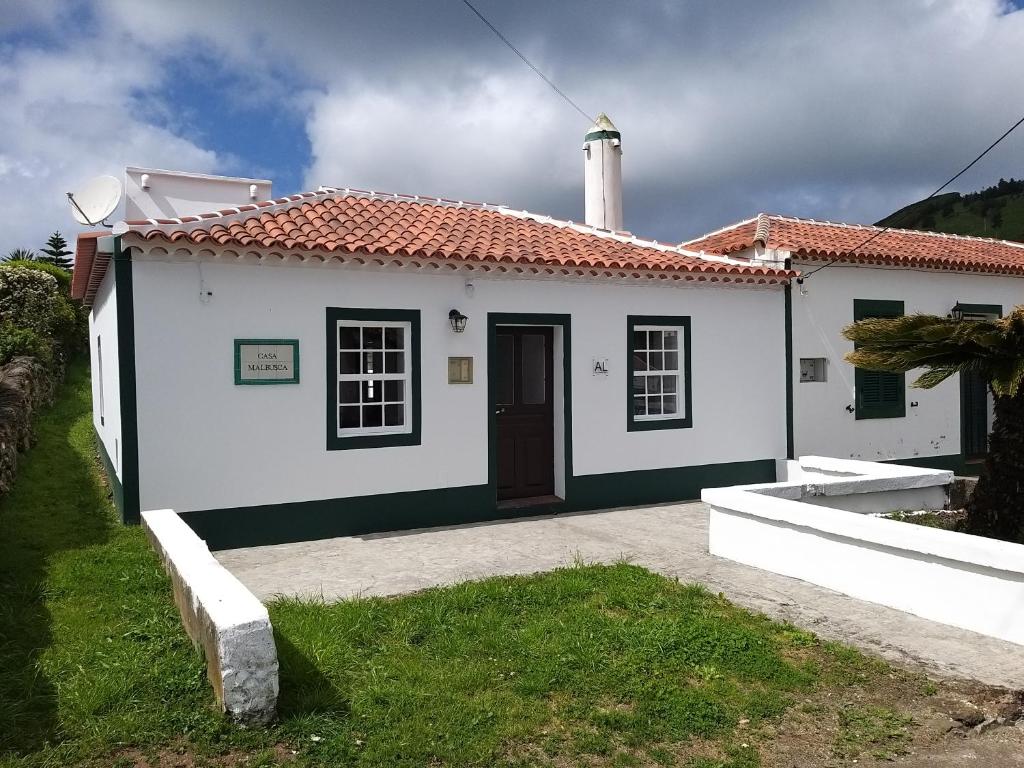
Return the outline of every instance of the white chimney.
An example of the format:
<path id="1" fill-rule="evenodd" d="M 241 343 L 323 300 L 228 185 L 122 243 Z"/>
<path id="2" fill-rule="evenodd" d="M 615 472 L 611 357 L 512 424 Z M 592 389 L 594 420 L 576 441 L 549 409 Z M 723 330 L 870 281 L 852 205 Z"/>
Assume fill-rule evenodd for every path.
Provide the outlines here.
<path id="1" fill-rule="evenodd" d="M 621 135 L 607 115 L 601 113 L 586 134 L 583 147 L 585 155 L 585 224 L 595 227 L 612 230 L 623 230 L 622 209 L 621 156 Z"/>

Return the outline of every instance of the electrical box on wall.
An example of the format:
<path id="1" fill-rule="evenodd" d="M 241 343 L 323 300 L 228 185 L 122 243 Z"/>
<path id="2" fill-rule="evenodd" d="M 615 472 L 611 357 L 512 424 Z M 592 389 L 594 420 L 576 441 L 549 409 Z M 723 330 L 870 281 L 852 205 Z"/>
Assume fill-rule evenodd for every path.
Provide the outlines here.
<path id="1" fill-rule="evenodd" d="M 800 383 L 813 382 L 822 382 L 826 381 L 826 358 L 800 358 Z"/>

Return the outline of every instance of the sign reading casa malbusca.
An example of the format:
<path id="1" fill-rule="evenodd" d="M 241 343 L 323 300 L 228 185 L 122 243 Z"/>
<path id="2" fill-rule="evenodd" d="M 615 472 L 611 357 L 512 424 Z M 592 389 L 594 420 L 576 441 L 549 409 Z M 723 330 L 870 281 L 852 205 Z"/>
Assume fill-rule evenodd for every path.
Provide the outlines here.
<path id="1" fill-rule="evenodd" d="M 299 343 L 297 339 L 234 339 L 234 373 L 236 385 L 295 384 L 299 382 Z"/>

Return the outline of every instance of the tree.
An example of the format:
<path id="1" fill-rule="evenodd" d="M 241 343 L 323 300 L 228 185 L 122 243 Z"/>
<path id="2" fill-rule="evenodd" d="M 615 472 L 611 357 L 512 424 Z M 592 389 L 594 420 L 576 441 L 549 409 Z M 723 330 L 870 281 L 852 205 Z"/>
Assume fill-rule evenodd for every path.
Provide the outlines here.
<path id="1" fill-rule="evenodd" d="M 15 248 L 2 258 L 3 261 L 11 261 L 15 260 L 28 261 L 36 261 L 37 259 L 35 252 L 29 249 L 21 248 Z"/>
<path id="2" fill-rule="evenodd" d="M 37 260 L 68 270 L 71 268 L 73 262 L 69 257 L 72 253 L 68 248 L 68 244 L 64 237 L 57 231 L 52 234 L 48 239 L 45 247 L 41 249 L 43 255 L 39 256 Z"/>
<path id="3" fill-rule="evenodd" d="M 988 381 L 994 400 L 994 419 L 989 441 L 989 450 L 974 493 L 967 506 L 963 532 L 1024 543 L 1024 306 L 1018 306 L 1005 319 L 970 321 L 919 314 L 894 318 L 875 318 L 862 320 L 844 329 L 844 335 L 857 345 L 857 350 L 846 355 L 847 361 L 863 369 L 900 373 L 918 369 L 925 370 L 912 386 L 931 389 L 957 373 L 976 372 Z"/>

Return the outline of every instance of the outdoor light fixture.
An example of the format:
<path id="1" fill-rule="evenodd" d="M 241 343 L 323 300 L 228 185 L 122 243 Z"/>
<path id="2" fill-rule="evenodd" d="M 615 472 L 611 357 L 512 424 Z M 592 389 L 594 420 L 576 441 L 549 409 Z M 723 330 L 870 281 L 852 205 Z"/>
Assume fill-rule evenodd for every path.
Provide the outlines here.
<path id="1" fill-rule="evenodd" d="M 456 309 L 452 309 L 448 315 L 452 330 L 456 333 L 462 333 L 465 329 L 468 318 Z"/>
<path id="2" fill-rule="evenodd" d="M 949 317 L 958 321 L 962 321 L 964 317 L 964 311 L 961 305 L 958 303 L 950 310 Z"/>

